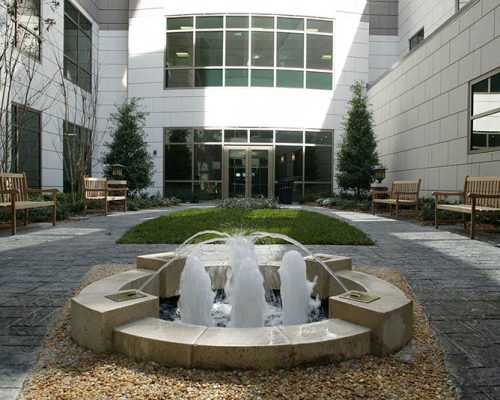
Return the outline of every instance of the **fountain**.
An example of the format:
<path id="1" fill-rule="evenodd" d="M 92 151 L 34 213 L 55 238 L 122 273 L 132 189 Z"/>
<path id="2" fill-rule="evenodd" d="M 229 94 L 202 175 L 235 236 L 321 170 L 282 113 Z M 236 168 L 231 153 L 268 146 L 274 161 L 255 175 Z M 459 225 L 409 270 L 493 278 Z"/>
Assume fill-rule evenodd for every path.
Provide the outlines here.
<path id="1" fill-rule="evenodd" d="M 91 284 L 72 300 L 72 336 L 78 344 L 98 352 L 119 352 L 134 358 L 155 361 L 165 365 L 217 369 L 231 368 L 260 369 L 287 367 L 313 362 L 337 361 L 369 354 L 386 354 L 400 349 L 410 340 L 412 324 L 412 304 L 401 291 L 389 283 L 370 275 L 351 271 L 351 258 L 322 254 L 313 254 L 305 247 L 285 235 L 258 232 L 251 235 L 233 237 L 216 231 L 205 231 L 192 236 L 173 252 L 138 257 L 136 269 Z M 175 299 L 173 311 L 181 316 L 173 321 L 159 319 L 160 299 Z M 282 255 L 284 246 L 253 246 L 267 237 L 282 239 L 296 247 Z M 311 315 L 323 303 L 327 308 L 327 318 L 313 322 Z M 281 295 L 275 303 L 282 303 L 278 317 L 269 315 L 271 308 L 275 314 L 278 307 L 265 302 L 277 294 Z M 218 236 L 192 245 L 194 240 L 208 233 Z M 279 257 L 264 254 L 260 249 L 279 249 Z M 222 324 L 218 318 L 223 314 L 226 322 Z"/>

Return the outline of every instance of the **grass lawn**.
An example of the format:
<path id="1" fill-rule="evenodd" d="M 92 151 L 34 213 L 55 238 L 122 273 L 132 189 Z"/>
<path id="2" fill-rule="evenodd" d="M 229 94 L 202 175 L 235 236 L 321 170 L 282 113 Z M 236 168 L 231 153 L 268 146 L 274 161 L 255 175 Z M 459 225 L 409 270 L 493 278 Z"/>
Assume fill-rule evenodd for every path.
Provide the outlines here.
<path id="1" fill-rule="evenodd" d="M 284 234 L 304 244 L 366 245 L 373 243 L 365 233 L 339 220 L 313 212 L 287 209 L 255 209 L 257 210 L 208 208 L 209 209 L 190 209 L 176 212 L 145 222 L 130 229 L 119 239 L 117 243 L 137 243 L 146 244 L 181 243 L 189 237 L 200 231 L 207 230 L 216 230 L 226 232 L 231 234 L 261 231 Z M 266 239 L 266 243 L 283 243 L 278 240 Z M 200 238 L 200 242 L 211 237 L 207 235 Z"/>

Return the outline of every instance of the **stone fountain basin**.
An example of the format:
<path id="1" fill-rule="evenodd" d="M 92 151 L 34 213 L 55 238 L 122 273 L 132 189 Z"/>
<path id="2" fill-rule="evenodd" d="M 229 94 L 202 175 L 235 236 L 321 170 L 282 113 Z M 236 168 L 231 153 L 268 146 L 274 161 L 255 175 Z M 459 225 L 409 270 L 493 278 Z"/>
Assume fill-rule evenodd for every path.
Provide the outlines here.
<path id="1" fill-rule="evenodd" d="M 412 329 L 412 302 L 394 285 L 373 276 L 351 270 L 351 259 L 327 254 L 318 255 L 349 289 L 362 291 L 381 297 L 372 303 L 364 303 L 339 297 L 343 292 L 340 286 L 324 269 L 318 262 L 309 257 L 305 257 L 308 279 L 319 276 L 315 291 L 321 298 L 329 298 L 329 319 L 310 324 L 256 328 L 225 328 L 198 326 L 159 320 L 159 297 L 171 297 L 179 294 L 179 283 L 185 259 L 176 260 L 144 289 L 145 297 L 119 302 L 112 301 L 105 296 L 119 292 L 138 288 L 171 257 L 173 253 L 163 253 L 137 257 L 137 269 L 103 279 L 88 286 L 77 296 L 72 299 L 71 310 L 71 325 L 73 338 L 77 343 L 98 353 L 109 353 L 118 352 L 133 358 L 152 361 L 168 366 L 215 369 L 265 369 L 286 368 L 309 363 L 340 361 L 369 354 L 381 355 L 397 351 L 410 341 Z M 278 263 L 260 265 L 266 288 L 279 288 Z M 208 265 L 207 269 L 211 275 L 213 289 L 224 287 L 226 265 Z"/>

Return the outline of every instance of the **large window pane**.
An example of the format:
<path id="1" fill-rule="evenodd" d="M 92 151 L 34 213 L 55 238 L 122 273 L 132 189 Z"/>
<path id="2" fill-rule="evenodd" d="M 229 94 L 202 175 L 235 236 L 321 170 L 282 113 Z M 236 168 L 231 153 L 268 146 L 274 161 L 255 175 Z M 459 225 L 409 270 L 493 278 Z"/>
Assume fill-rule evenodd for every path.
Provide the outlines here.
<path id="1" fill-rule="evenodd" d="M 196 60 L 195 62 L 196 66 L 221 66 L 223 58 L 223 36 L 222 32 L 197 32 L 196 37 Z"/>
<path id="2" fill-rule="evenodd" d="M 222 177 L 222 171 L 221 167 L 222 159 L 222 145 L 194 145 L 194 180 L 206 181 L 215 180 L 220 180 Z"/>
<path id="3" fill-rule="evenodd" d="M 76 82 L 77 82 L 78 76 L 78 69 L 75 63 L 71 62 L 69 59 L 65 58 L 64 61 L 64 71 L 65 77 L 71 81 Z"/>
<path id="4" fill-rule="evenodd" d="M 277 79 L 276 77 L 277 82 L 276 87 L 300 88 L 304 87 L 303 86 L 303 71 L 298 71 L 278 70 L 277 73 Z"/>
<path id="5" fill-rule="evenodd" d="M 39 113 L 24 108 L 12 106 L 13 136 L 13 144 L 12 148 L 13 168 L 14 172 L 25 172 L 26 174 L 28 187 L 37 188 L 41 188 L 41 153 L 40 138 L 41 130 Z"/>
<path id="6" fill-rule="evenodd" d="M 307 68 L 313 69 L 317 69 L 332 70 L 332 48 L 333 44 L 331 36 L 317 35 L 312 35 L 308 34 L 307 37 Z"/>
<path id="7" fill-rule="evenodd" d="M 225 81 L 225 85 L 228 86 L 238 86 L 242 87 L 244 86 L 248 86 L 248 70 L 246 69 L 239 69 L 233 70 L 227 69 L 226 72 Z"/>
<path id="8" fill-rule="evenodd" d="M 301 131 L 276 131 L 276 142 L 279 143 L 303 143 L 303 132 Z"/>
<path id="9" fill-rule="evenodd" d="M 227 16 L 226 19 L 226 27 L 229 28 L 241 28 L 245 29 L 248 28 L 249 24 L 249 17 L 247 16 Z"/>
<path id="10" fill-rule="evenodd" d="M 197 142 L 221 142 L 222 140 L 222 130 L 218 129 L 207 130 L 207 129 L 204 130 L 200 129 L 196 129 L 194 132 L 194 141 Z"/>
<path id="11" fill-rule="evenodd" d="M 166 43 L 167 48 L 166 55 L 166 67 L 185 67 L 193 65 L 193 32 L 175 32 L 167 34 Z"/>
<path id="12" fill-rule="evenodd" d="M 331 21 L 308 19 L 307 22 L 307 31 L 310 32 L 333 33 L 333 22 Z"/>
<path id="13" fill-rule="evenodd" d="M 180 88 L 193 87 L 194 83 L 194 77 L 193 70 L 189 69 L 182 69 L 178 70 L 166 70 L 166 76 L 165 83 L 166 87 L 170 87 L 173 88 L 178 87 Z"/>
<path id="14" fill-rule="evenodd" d="M 274 85 L 274 71 L 272 70 L 259 70 L 253 69 L 251 72 L 251 86 L 258 87 L 273 87 Z"/>
<path id="15" fill-rule="evenodd" d="M 199 29 L 219 29 L 223 28 L 223 17 L 221 16 L 199 16 L 196 20 L 196 28 Z"/>
<path id="16" fill-rule="evenodd" d="M 306 75 L 307 80 L 306 81 L 306 88 L 311 89 L 317 89 L 332 90 L 332 73 L 314 72 L 307 72 Z"/>
<path id="17" fill-rule="evenodd" d="M 275 178 L 277 181 L 285 179 L 292 179 L 296 181 L 302 181 L 302 167 L 303 163 L 302 150 L 302 146 L 276 146 L 275 151 Z"/>
<path id="18" fill-rule="evenodd" d="M 489 149 L 497 147 L 500 147 L 500 112 L 472 120 L 472 126 L 471 149 L 474 150 Z"/>
<path id="19" fill-rule="evenodd" d="M 64 13 L 70 17 L 77 23 L 78 21 L 78 15 L 79 13 L 75 7 L 67 0 L 65 0 L 64 5 Z"/>
<path id="20" fill-rule="evenodd" d="M 179 18 L 168 18 L 167 21 L 167 30 L 180 30 L 193 29 L 193 17 L 181 17 Z"/>
<path id="21" fill-rule="evenodd" d="M 495 93 L 500 93 L 500 73 L 498 73 L 490 78 L 490 92 Z"/>
<path id="22" fill-rule="evenodd" d="M 230 31 L 226 33 L 226 66 L 248 66 L 248 38 L 248 32 L 242 31 Z"/>
<path id="23" fill-rule="evenodd" d="M 306 147 L 305 152 L 305 180 L 314 182 L 323 181 L 330 181 L 332 176 L 331 166 L 332 158 L 332 147 Z"/>
<path id="24" fill-rule="evenodd" d="M 247 130 L 225 130 L 224 133 L 224 138 L 225 142 L 246 142 L 248 141 L 247 134 Z"/>
<path id="25" fill-rule="evenodd" d="M 89 37 L 81 31 L 79 31 L 78 50 L 78 65 L 87 71 L 91 71 L 91 42 Z"/>
<path id="26" fill-rule="evenodd" d="M 78 48 L 77 41 L 78 43 L 78 29 L 76 25 L 66 16 L 64 22 L 64 54 L 72 59 L 76 61 L 78 56 L 77 50 Z"/>
<path id="27" fill-rule="evenodd" d="M 308 131 L 306 134 L 305 138 L 306 143 L 311 144 L 319 144 L 332 145 L 332 133 L 331 131 L 327 131 L 315 132 Z"/>
<path id="28" fill-rule="evenodd" d="M 287 30 L 303 30 L 304 28 L 304 21 L 303 19 L 295 18 L 290 18 L 278 17 L 277 20 L 277 27 L 278 29 Z"/>
<path id="29" fill-rule="evenodd" d="M 195 87 L 199 87 L 222 86 L 222 69 L 196 69 L 195 76 Z"/>
<path id="30" fill-rule="evenodd" d="M 173 196 L 180 199 L 182 201 L 189 201 L 193 198 L 192 193 L 192 183 L 190 182 L 183 183 L 179 182 L 165 182 L 164 191 L 164 195 L 167 197 Z"/>
<path id="31" fill-rule="evenodd" d="M 164 134 L 164 140 L 165 144 L 176 143 L 192 143 L 193 139 L 193 131 L 190 129 L 165 129 Z"/>
<path id="32" fill-rule="evenodd" d="M 251 130 L 250 133 L 250 142 L 257 143 L 272 143 L 273 141 L 273 131 L 271 130 Z"/>
<path id="33" fill-rule="evenodd" d="M 267 67 L 274 67 L 274 33 L 268 32 L 252 32 L 251 53 L 252 66 Z"/>
<path id="34" fill-rule="evenodd" d="M 472 115 L 475 115 L 494 110 L 500 107 L 500 92 L 492 92 L 490 86 L 490 79 L 488 78 L 473 85 L 472 86 Z"/>
<path id="35" fill-rule="evenodd" d="M 274 29 L 274 17 L 256 16 L 252 16 L 252 28 L 265 29 Z"/>
<path id="36" fill-rule="evenodd" d="M 294 68 L 304 68 L 304 35 L 296 33 L 278 33 L 277 40 L 277 67 Z"/>
<path id="37" fill-rule="evenodd" d="M 176 144 L 167 144 L 165 147 L 164 157 L 165 167 L 164 175 L 166 180 L 192 180 L 192 145 Z"/>

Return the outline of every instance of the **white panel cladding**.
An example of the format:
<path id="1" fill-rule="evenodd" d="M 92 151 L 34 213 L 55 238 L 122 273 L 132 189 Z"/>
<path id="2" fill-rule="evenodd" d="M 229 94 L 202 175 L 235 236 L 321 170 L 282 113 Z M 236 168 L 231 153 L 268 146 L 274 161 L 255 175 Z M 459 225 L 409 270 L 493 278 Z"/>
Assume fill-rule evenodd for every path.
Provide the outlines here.
<path id="1" fill-rule="evenodd" d="M 424 30 L 424 37 L 428 36 L 455 13 L 456 0 L 423 0 L 419 1 L 411 0 L 399 0 L 398 5 L 398 11 L 399 15 L 398 22 L 398 32 L 399 36 L 398 53 L 400 57 L 406 54 L 409 50 L 409 39 L 419 31 L 423 26 Z"/>
<path id="2" fill-rule="evenodd" d="M 162 190 L 163 146 L 162 127 L 230 127 L 234 126 L 311 129 L 335 129 L 335 143 L 342 134 L 341 122 L 350 96 L 350 86 L 357 80 L 368 82 L 369 35 L 367 23 L 360 22 L 367 0 L 342 0 L 331 3 L 320 0 L 301 2 L 256 0 L 251 2 L 186 0 L 181 2 L 166 2 L 162 0 L 145 1 L 130 1 L 128 55 L 128 97 L 143 97 L 142 103 L 149 114 L 146 129 L 151 150 L 157 152 L 155 161 L 157 169 L 153 191 Z M 237 87 L 213 87 L 176 90 L 164 88 L 165 16 L 173 15 L 212 14 L 210 13 L 231 14 L 269 14 L 328 18 L 334 20 L 334 91 L 277 88 Z"/>
<path id="3" fill-rule="evenodd" d="M 97 115 L 97 128 L 99 140 L 99 145 L 94 154 L 94 164 L 93 175 L 102 175 L 102 166 L 99 162 L 102 153 L 108 150 L 104 146 L 105 142 L 110 140 L 108 131 L 109 125 L 109 117 L 111 113 L 116 112 L 116 105 L 122 104 L 127 98 L 127 87 L 128 75 L 127 71 L 128 59 L 128 32 L 123 30 L 116 31 L 112 30 L 99 31 L 99 75 L 100 79 L 99 92 L 99 105 Z"/>
<path id="4" fill-rule="evenodd" d="M 500 3 L 494 5 L 478 2 L 467 9 L 455 20 L 444 26 L 412 53 L 405 58 L 370 88 L 368 95 L 373 108 L 378 147 L 382 162 L 389 168 L 387 182 L 395 178 L 400 179 L 410 176 L 422 179 L 422 187 L 425 195 L 436 189 L 462 189 L 465 175 L 497 175 L 500 170 L 500 151 L 477 154 L 468 154 L 468 109 L 469 81 L 500 67 L 500 28 Z M 409 1 L 400 1 L 400 7 L 410 7 Z M 412 150 L 417 150 L 417 165 L 411 154 Z M 408 148 L 408 137 L 410 137 L 410 148 Z M 417 116 L 415 123 L 415 109 Z"/>
<path id="5" fill-rule="evenodd" d="M 386 71 L 397 61 L 398 55 L 398 36 L 369 35 L 369 81 L 373 82 Z"/>

